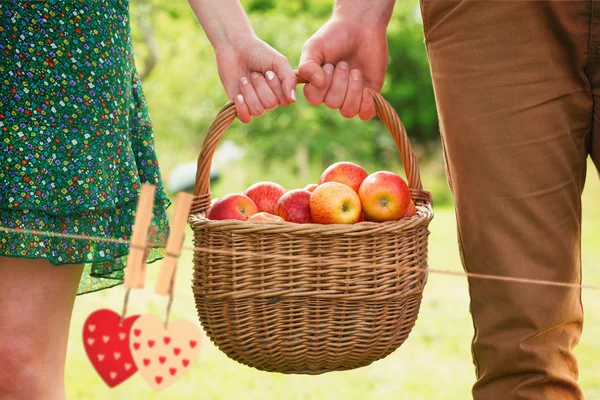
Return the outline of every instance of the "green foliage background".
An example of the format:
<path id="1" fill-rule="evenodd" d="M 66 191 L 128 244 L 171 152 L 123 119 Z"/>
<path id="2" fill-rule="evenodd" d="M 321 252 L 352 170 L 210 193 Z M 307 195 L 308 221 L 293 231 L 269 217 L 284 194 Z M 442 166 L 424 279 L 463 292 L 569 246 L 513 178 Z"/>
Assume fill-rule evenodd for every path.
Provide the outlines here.
<path id="1" fill-rule="evenodd" d="M 139 20 L 144 19 L 150 24 L 159 52 L 156 67 L 143 82 L 156 132 L 157 145 L 162 167 L 167 171 L 177 162 L 193 160 L 198 154 L 204 135 L 219 109 L 228 100 L 219 80 L 213 50 L 186 2 L 167 2 L 160 0 L 132 1 L 132 17 L 134 29 L 134 43 L 140 70 L 148 57 L 147 44 L 139 28 Z M 314 179 L 323 168 L 335 161 L 352 160 L 371 170 L 382 169 L 400 170 L 401 166 L 397 150 L 385 127 L 377 120 L 367 122 L 343 119 L 338 112 L 324 107 L 313 107 L 300 96 L 296 105 L 268 112 L 247 126 L 237 122 L 226 134 L 225 138 L 233 140 L 247 150 L 247 158 L 261 167 L 267 180 L 269 169 L 289 169 L 292 182 L 281 183 L 303 185 L 308 183 L 300 180 Z M 390 65 L 383 93 L 396 109 L 405 125 L 421 159 L 435 154 L 438 135 L 435 106 L 417 4 L 413 1 L 397 2 L 389 30 Z M 332 4 L 330 0 L 287 1 L 283 0 L 248 0 L 242 2 L 250 16 L 257 35 L 287 56 L 293 67 L 297 66 L 303 44 L 330 16 Z M 444 177 L 439 173 L 432 183 L 445 192 L 445 185 L 437 182 Z M 308 160 L 297 159 L 296 153 L 308 153 Z M 439 200 L 447 203 L 447 193 L 440 193 Z M 166 153 L 178 148 L 177 157 Z M 441 172 L 438 162 L 436 171 Z"/>

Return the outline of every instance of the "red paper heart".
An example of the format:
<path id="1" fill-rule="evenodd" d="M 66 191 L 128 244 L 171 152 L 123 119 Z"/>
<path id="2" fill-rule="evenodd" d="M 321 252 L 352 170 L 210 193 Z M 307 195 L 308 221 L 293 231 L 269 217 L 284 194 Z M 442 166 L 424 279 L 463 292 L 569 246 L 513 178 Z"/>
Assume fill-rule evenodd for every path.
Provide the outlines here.
<path id="1" fill-rule="evenodd" d="M 156 383 L 159 384 L 162 382 L 163 378 L 159 376 L 158 375 L 155 379 Z"/>
<path id="2" fill-rule="evenodd" d="M 150 364 L 150 360 L 148 359 L 144 359 L 143 362 L 144 366 L 148 366 Z"/>
<path id="3" fill-rule="evenodd" d="M 174 348 L 173 350 L 175 355 L 178 356 L 180 354 L 181 350 L 180 348 Z"/>
<path id="4" fill-rule="evenodd" d="M 166 346 L 167 345 L 170 343 L 171 339 L 170 337 L 164 337 L 163 340 Z"/>
<path id="5" fill-rule="evenodd" d="M 197 342 L 195 341 L 191 341 L 189 342 L 191 347 L 191 348 L 195 348 L 197 344 Z"/>
<path id="6" fill-rule="evenodd" d="M 154 346 L 155 342 L 154 340 L 148 340 L 148 346 L 151 348 Z"/>
<path id="7" fill-rule="evenodd" d="M 170 368 L 169 371 L 172 376 L 176 374 L 177 371 L 176 368 Z"/>
<path id="8" fill-rule="evenodd" d="M 160 358 L 159 356 L 159 360 L 160 364 L 164 364 L 166 360 L 166 357 L 161 356 Z"/>
<path id="9" fill-rule="evenodd" d="M 135 329 L 134 332 L 135 337 L 137 337 L 141 334 L 141 330 L 139 329 Z"/>
<path id="10" fill-rule="evenodd" d="M 182 363 L 184 367 L 187 367 L 189 364 L 189 360 L 185 359 L 181 361 L 183 362 Z"/>
<path id="11" fill-rule="evenodd" d="M 110 388 L 115 387 L 129 378 L 137 371 L 129 346 L 129 338 L 131 327 L 139 316 L 131 316 L 123 320 L 121 325 L 120 315 L 111 310 L 101 309 L 90 314 L 83 325 L 83 343 L 88 357 L 99 375 Z"/>

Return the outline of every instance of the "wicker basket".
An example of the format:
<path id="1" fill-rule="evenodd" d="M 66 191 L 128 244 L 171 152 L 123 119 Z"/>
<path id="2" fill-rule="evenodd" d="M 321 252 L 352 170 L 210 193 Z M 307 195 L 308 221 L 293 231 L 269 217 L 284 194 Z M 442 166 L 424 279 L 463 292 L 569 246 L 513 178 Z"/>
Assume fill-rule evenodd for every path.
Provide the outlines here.
<path id="1" fill-rule="evenodd" d="M 430 194 L 422 189 L 417 163 L 404 128 L 392 107 L 377 93 L 373 92 L 377 113 L 392 134 L 401 154 L 413 200 L 417 203 L 418 216 L 394 222 L 341 225 L 297 224 L 282 222 L 211 221 L 203 217 L 211 202 L 209 189 L 210 167 L 217 144 L 236 116 L 235 106 L 230 102 L 221 110 L 206 137 L 199 159 L 194 203 L 189 221 L 194 233 L 195 244 L 193 290 L 200 320 L 208 336 L 221 351 L 238 362 L 264 371 L 303 374 L 317 374 L 363 367 L 390 354 L 405 341 L 416 321 L 426 280 L 428 225 L 433 216 Z"/>

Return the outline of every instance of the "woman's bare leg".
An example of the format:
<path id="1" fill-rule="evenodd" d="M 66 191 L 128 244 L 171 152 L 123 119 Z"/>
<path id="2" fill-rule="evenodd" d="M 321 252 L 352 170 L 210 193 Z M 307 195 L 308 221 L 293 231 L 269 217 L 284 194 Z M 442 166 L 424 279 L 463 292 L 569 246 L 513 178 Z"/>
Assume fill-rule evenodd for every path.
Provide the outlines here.
<path id="1" fill-rule="evenodd" d="M 64 370 L 70 321 L 75 297 L 82 270 L 82 265 L 52 266 L 48 261 L 0 257 L 0 400 L 28 399 L 65 400 Z"/>

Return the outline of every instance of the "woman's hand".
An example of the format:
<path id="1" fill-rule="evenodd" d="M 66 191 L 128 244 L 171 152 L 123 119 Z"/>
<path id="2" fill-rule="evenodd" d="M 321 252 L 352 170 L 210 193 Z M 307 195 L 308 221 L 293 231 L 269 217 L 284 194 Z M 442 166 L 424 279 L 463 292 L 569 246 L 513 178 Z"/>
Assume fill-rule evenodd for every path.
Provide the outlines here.
<path id="1" fill-rule="evenodd" d="M 287 59 L 269 45 L 253 35 L 249 35 L 235 43 L 230 43 L 215 48 L 219 74 L 224 87 L 229 97 L 234 99 L 238 117 L 243 123 L 249 123 L 253 116 L 261 116 L 265 110 L 272 109 L 279 105 L 286 106 L 296 101 L 296 76 Z"/>
<path id="2" fill-rule="evenodd" d="M 286 106 L 295 101 L 296 76 L 286 58 L 270 46 L 256 37 L 249 20 L 242 7 L 239 0 L 188 0 L 194 12 L 215 50 L 220 78 L 229 97 L 235 100 L 238 117 L 243 123 L 250 123 L 252 116 L 261 116 L 266 109 L 271 109 L 279 105 Z"/>

